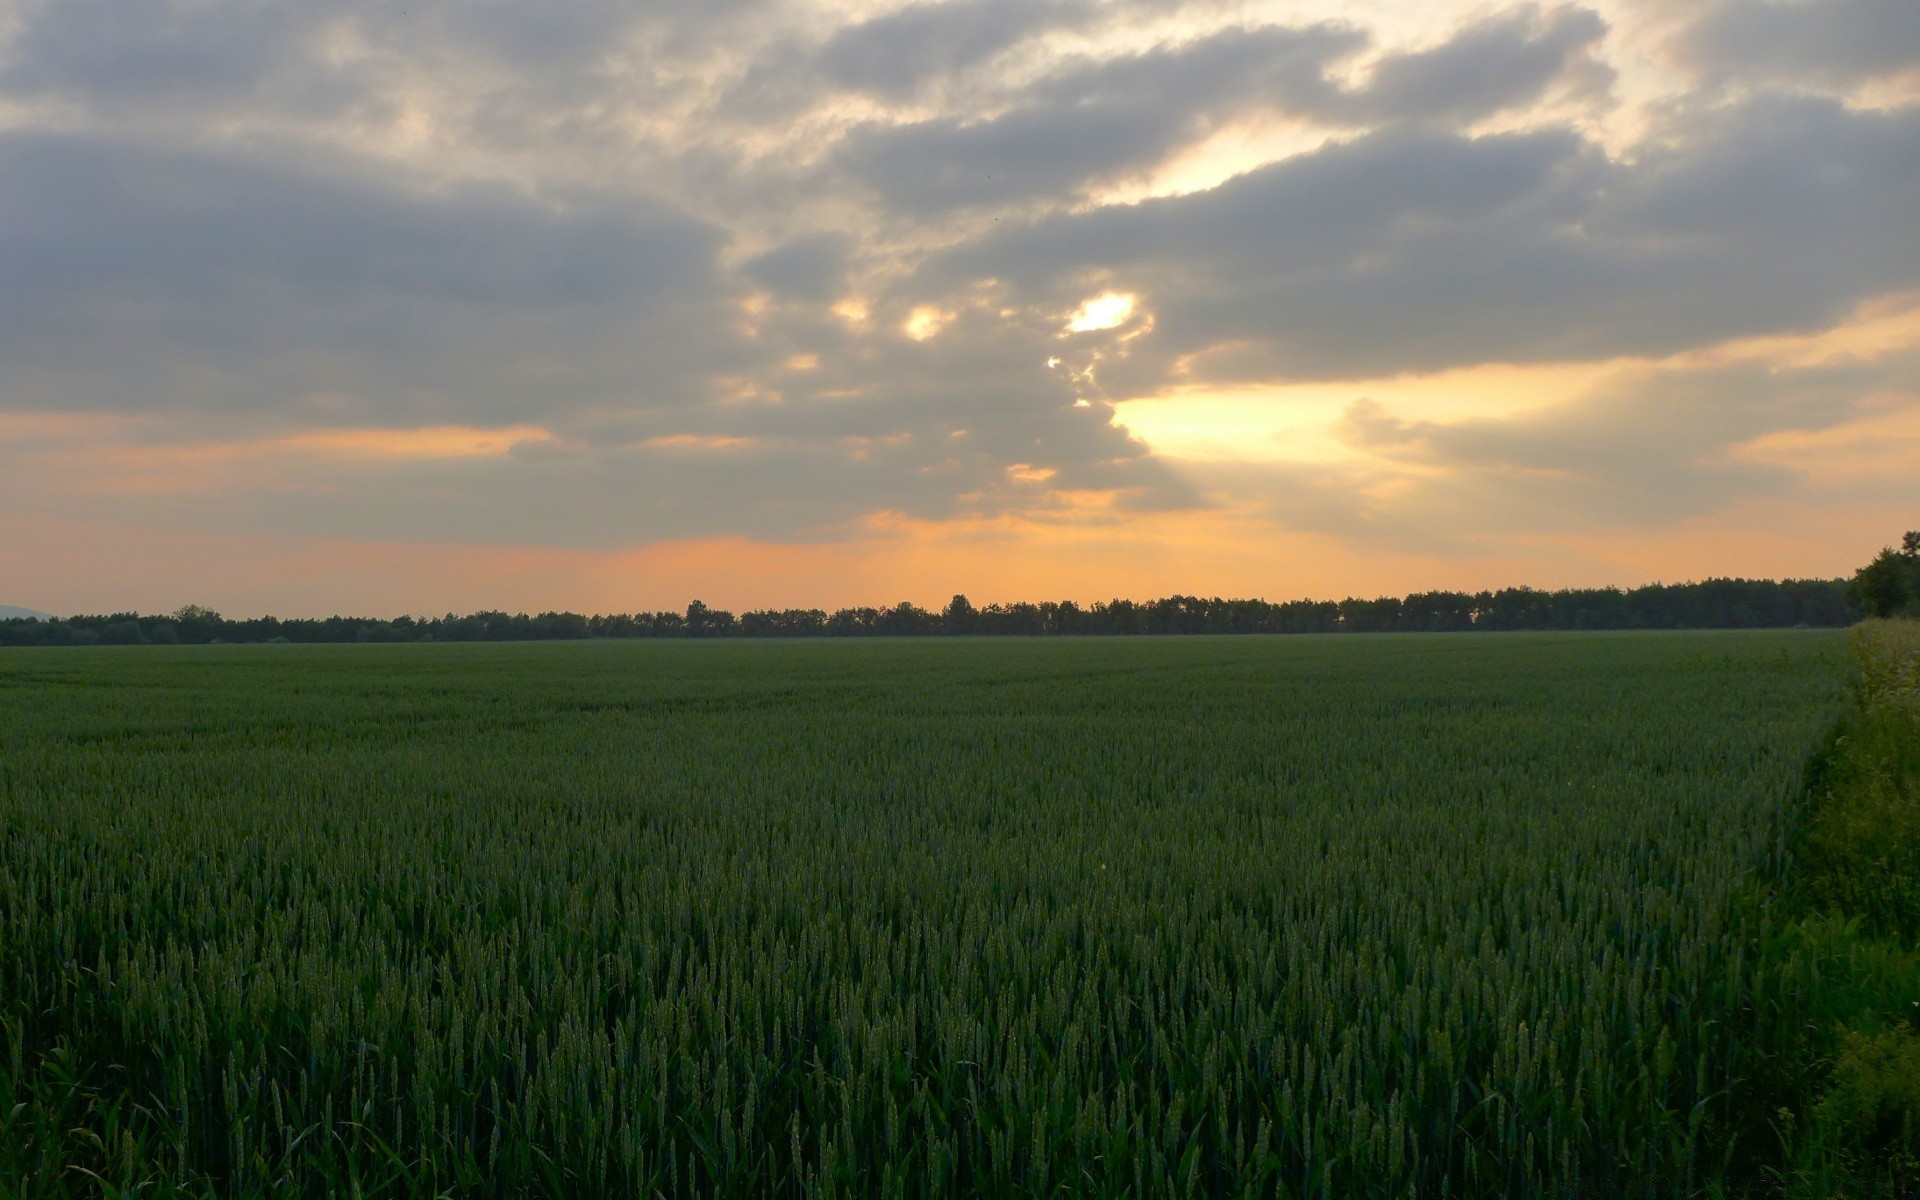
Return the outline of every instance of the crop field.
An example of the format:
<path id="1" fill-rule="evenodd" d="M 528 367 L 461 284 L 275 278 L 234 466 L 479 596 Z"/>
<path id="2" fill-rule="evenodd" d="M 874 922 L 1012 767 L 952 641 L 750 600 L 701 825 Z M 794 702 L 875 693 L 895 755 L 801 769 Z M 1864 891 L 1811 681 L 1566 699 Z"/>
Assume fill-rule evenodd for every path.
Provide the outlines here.
<path id="1" fill-rule="evenodd" d="M 0 652 L 0 1195 L 408 1196 L 1676 1196 L 1696 1194 L 1730 1168 L 1721 1114 L 1762 1049 L 1745 1033 L 1773 1000 L 1749 950 L 1740 898 L 1776 869 L 1806 760 L 1841 711 L 1849 671 L 1842 633 L 1790 632 L 145 648 Z"/>

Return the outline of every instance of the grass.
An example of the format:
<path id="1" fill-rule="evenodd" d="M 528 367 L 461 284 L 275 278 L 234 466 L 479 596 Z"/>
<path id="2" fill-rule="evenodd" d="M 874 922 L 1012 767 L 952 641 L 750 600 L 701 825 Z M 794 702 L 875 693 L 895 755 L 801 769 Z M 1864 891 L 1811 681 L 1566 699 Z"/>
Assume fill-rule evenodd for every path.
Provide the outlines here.
<path id="1" fill-rule="evenodd" d="M 1750 633 L 359 647 L 188 647 L 0 654 L 0 1176 L 21 1196 L 749 1195 L 1678 1196 L 1708 1193 L 1800 1135 L 1757 1145 L 1749 1099 L 1825 1087 L 1796 1128 L 1864 1130 L 1906 1076 L 1901 1026 L 1853 1019 L 1829 1066 L 1792 1073 L 1794 1013 L 1812 971 L 1888 981 L 1853 915 L 1782 921 L 1804 764 L 1847 705 L 1845 637 L 1816 632 Z"/>

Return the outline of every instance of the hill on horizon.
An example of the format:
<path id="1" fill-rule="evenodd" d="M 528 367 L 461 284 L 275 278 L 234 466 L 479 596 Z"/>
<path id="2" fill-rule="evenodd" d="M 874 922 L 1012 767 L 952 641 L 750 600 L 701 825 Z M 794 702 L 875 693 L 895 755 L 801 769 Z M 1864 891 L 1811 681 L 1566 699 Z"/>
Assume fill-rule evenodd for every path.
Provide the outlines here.
<path id="1" fill-rule="evenodd" d="M 0 620 L 26 619 L 43 620 L 50 620 L 55 619 L 53 614 L 22 607 L 0 605 Z"/>

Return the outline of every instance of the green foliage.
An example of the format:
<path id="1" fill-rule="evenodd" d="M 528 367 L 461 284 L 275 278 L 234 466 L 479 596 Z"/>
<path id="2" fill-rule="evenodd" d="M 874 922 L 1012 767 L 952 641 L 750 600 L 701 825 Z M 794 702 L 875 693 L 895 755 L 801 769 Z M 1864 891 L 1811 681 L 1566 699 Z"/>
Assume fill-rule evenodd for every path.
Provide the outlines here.
<path id="1" fill-rule="evenodd" d="M 1920 616 L 1920 531 L 1905 534 L 1901 549 L 1885 548 L 1871 563 L 1857 571 L 1849 584 L 1849 594 L 1854 604 L 1870 617 Z"/>
<path id="2" fill-rule="evenodd" d="M 1775 934 L 1762 947 L 1760 972 L 1776 979 L 1782 1010 L 1764 1023 L 1786 1038 L 1766 1056 L 1772 1066 L 1755 1092 L 1779 1104 L 1775 1128 L 1790 1196 L 1905 1196 L 1920 1188 L 1920 1040 L 1913 1028 L 1920 1015 L 1920 623 L 1870 620 L 1855 631 L 1856 702 L 1813 764 Z"/>
<path id="3" fill-rule="evenodd" d="M 1888 938 L 1901 945 L 1920 946 L 1920 621 L 1865 622 L 1854 632 L 1857 703 L 1837 733 L 1821 774 L 1798 846 L 1799 885 L 1818 907 L 1860 918 L 1867 936 Z"/>
<path id="4" fill-rule="evenodd" d="M 1764 1149 L 1730 1144 L 1739 1105 L 1792 1041 L 1809 972 L 1833 962 L 1811 925 L 1784 929 L 1752 884 L 1777 878 L 1803 766 L 1845 698 L 1840 637 L 1811 632 L 1458 637 L 251 647 L 9 652 L 0 659 L 0 1170 L 21 1195 L 422 1196 L 752 1195 L 1683 1196 L 1709 1190 Z M 1863 1130 L 1898 1110 L 1902 1028 L 1886 1022 L 1834 1075 L 1850 1082 L 1818 1120 Z"/>
<path id="5" fill-rule="evenodd" d="M 1832 1125 L 1835 1136 L 1866 1151 L 1905 1156 L 1910 1162 L 1920 1150 L 1920 1040 L 1903 1021 L 1887 1029 L 1871 1030 L 1849 1028 L 1842 1031 L 1833 1069 L 1832 1085 L 1818 1106 L 1818 1118 Z"/>

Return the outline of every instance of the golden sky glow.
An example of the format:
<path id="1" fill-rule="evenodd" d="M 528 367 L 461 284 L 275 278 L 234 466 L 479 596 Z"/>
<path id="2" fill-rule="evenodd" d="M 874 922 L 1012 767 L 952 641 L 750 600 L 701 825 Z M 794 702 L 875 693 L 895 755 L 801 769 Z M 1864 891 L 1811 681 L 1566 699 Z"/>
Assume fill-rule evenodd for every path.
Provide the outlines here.
<path id="1" fill-rule="evenodd" d="M 1875 299 L 1839 325 L 1819 332 L 1733 340 L 1666 357 L 1532 364 L 1485 364 L 1429 374 L 1226 390 L 1194 385 L 1115 404 L 1116 420 L 1164 455 L 1201 467 L 1208 461 L 1320 461 L 1365 458 L 1367 453 L 1337 436 L 1339 419 L 1355 401 L 1371 401 L 1390 411 L 1433 421 L 1509 418 L 1565 404 L 1613 379 L 1663 370 L 1679 373 L 1746 362 L 1771 371 L 1879 359 L 1920 348 L 1920 296 L 1907 294 Z M 1910 427 L 1920 412 L 1910 406 L 1913 378 L 1906 389 L 1889 399 L 1893 412 L 1876 411 L 1849 425 L 1815 431 L 1783 431 L 1759 439 L 1746 451 L 1754 457 L 1797 468 L 1796 446 L 1812 457 L 1821 446 L 1830 471 L 1835 455 L 1861 454 L 1861 465 L 1898 454 L 1884 443 Z"/>
<path id="2" fill-rule="evenodd" d="M 1350 404 L 1365 398 L 1392 410 L 1416 413 L 1427 419 L 1513 416 L 1566 399 L 1619 369 L 1619 364 L 1608 362 L 1475 366 L 1436 373 L 1325 383 L 1288 384 L 1229 390 L 1195 386 L 1117 403 L 1116 419 L 1160 453 L 1186 461 L 1320 461 L 1353 458 L 1357 452 L 1334 436 L 1333 427 Z"/>

